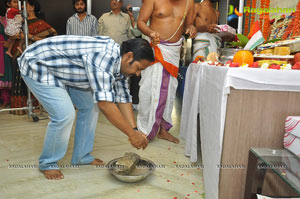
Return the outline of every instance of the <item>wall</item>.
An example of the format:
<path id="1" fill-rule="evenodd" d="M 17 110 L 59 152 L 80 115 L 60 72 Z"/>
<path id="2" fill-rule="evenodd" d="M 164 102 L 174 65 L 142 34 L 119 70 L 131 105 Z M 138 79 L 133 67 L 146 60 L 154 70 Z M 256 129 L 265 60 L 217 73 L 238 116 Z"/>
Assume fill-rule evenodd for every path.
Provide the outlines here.
<path id="1" fill-rule="evenodd" d="M 220 24 L 227 24 L 228 6 L 229 3 L 228 0 L 221 0 L 219 4 L 219 10 L 220 14 L 219 21 Z"/>
<path id="2" fill-rule="evenodd" d="M 41 8 L 42 12 L 44 12 L 45 16 L 45 20 L 52 26 L 56 29 L 59 34 L 64 34 L 65 32 L 65 25 L 67 20 L 74 12 L 72 4 L 72 0 L 40 0 Z"/>
<path id="3" fill-rule="evenodd" d="M 299 0 L 286 0 L 288 1 L 282 0 L 271 0 L 270 3 L 270 8 L 296 8 L 297 5 Z M 285 13 L 270 13 L 270 17 L 272 18 L 281 16 L 281 15 Z M 288 13 L 287 13 L 288 15 L 290 14 Z"/>

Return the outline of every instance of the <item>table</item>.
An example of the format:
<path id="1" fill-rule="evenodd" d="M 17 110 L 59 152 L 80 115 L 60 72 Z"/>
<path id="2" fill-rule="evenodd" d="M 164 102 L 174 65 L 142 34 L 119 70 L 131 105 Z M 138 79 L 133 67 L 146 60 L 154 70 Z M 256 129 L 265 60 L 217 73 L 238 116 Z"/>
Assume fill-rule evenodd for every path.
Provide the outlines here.
<path id="1" fill-rule="evenodd" d="M 262 186 L 265 178 L 266 171 L 268 170 L 273 172 L 281 178 L 283 182 L 284 182 L 298 194 L 294 197 L 300 196 L 300 158 L 285 149 L 281 149 L 259 148 L 251 148 L 249 152 L 249 158 L 247 170 L 247 174 L 245 190 L 245 199 L 249 199 L 256 198 L 256 193 L 261 194 L 262 190 Z"/>
<path id="2" fill-rule="evenodd" d="M 200 134 L 202 158 L 204 169 L 204 181 L 206 197 L 210 199 L 218 199 L 220 194 L 226 198 L 243 198 L 246 175 L 246 169 L 248 154 L 250 147 L 271 147 L 282 148 L 284 121 L 285 117 L 289 115 L 300 115 L 300 107 L 298 102 L 300 101 L 300 71 L 291 71 L 287 70 L 283 71 L 267 69 L 239 68 L 232 68 L 212 66 L 204 63 L 199 64 L 191 64 L 187 72 L 183 100 L 180 133 L 180 136 L 186 139 L 185 155 L 190 156 L 190 162 L 197 162 L 197 116 L 199 113 L 200 127 Z M 219 171 L 223 164 L 231 164 L 230 166 L 245 167 L 241 169 Z M 270 118 L 270 126 L 263 121 L 266 117 Z M 234 186 L 241 186 L 240 191 L 238 188 L 234 189 Z M 260 136 L 261 132 L 267 136 Z"/>

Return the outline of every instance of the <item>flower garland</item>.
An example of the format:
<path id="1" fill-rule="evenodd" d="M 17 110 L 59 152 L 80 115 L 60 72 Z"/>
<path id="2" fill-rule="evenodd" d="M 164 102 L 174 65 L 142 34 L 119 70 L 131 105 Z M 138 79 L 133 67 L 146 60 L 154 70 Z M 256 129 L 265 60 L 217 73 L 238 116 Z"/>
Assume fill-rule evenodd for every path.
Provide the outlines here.
<path id="1" fill-rule="evenodd" d="M 259 21 L 260 29 L 262 30 L 263 36 L 265 40 L 268 40 L 270 33 L 270 21 L 269 12 L 265 12 L 265 9 L 269 9 L 270 5 L 270 0 L 261 0 L 260 5 L 260 9 L 264 10 L 263 11 L 259 16 Z"/>
<path id="2" fill-rule="evenodd" d="M 291 23 L 290 21 L 290 23 L 287 27 L 287 30 L 286 28 L 284 35 L 283 33 L 282 39 L 284 40 L 288 39 L 291 35 L 293 28 L 294 24 L 293 26 L 294 22 L 294 18 Z"/>
<path id="3" fill-rule="evenodd" d="M 294 17 L 295 21 L 294 26 L 292 32 L 292 37 L 299 36 L 300 34 L 300 0 L 297 6 L 297 9 L 295 13 L 295 19 Z"/>
<path id="4" fill-rule="evenodd" d="M 292 19 L 292 21 L 288 26 L 288 27 L 282 37 L 282 39 L 286 40 L 287 39 L 290 37 L 296 36 L 300 35 L 299 29 L 300 27 L 299 22 L 300 24 L 300 1 L 299 1 L 296 8 L 296 12 L 291 15 L 295 18 Z"/>
<path id="5" fill-rule="evenodd" d="M 263 13 L 259 15 L 259 20 L 260 28 L 262 31 L 263 35 L 266 41 L 268 39 L 271 31 L 270 19 L 269 12 L 264 12 Z M 250 0 L 247 0 L 247 7 L 249 7 L 250 7 L 251 16 L 251 18 L 249 18 L 250 13 L 246 11 L 245 18 L 244 31 L 245 35 L 248 34 L 249 30 L 249 20 L 251 25 L 250 27 L 252 27 L 255 21 L 255 14 L 251 12 L 252 7 L 253 8 L 256 9 L 257 5 L 257 0 L 252 0 L 252 4 L 251 8 L 250 5 Z M 270 5 L 270 0 L 261 0 L 260 3 L 260 8 L 264 11 L 264 9 L 269 9 Z"/>
<path id="6" fill-rule="evenodd" d="M 262 30 L 263 29 L 263 25 L 264 21 L 263 22 L 265 12 L 264 14 L 264 12 L 260 14 L 259 17 L 259 21 L 260 29 Z M 260 9 L 264 10 L 265 6 L 265 0 L 261 0 L 260 5 Z"/>
<path id="7" fill-rule="evenodd" d="M 245 18 L 244 31 L 244 35 L 247 35 L 249 31 L 249 24 L 251 20 L 249 16 L 250 16 L 251 11 L 251 7 L 250 6 L 251 2 L 250 1 L 252 0 L 247 0 L 246 6 L 250 8 L 250 12 L 246 12 L 245 14 Z"/>
<path id="8" fill-rule="evenodd" d="M 271 39 L 275 39 L 275 34 L 278 26 L 277 21 L 278 23 L 278 18 L 275 18 L 275 20 L 272 27 L 271 33 L 269 38 Z"/>
<path id="9" fill-rule="evenodd" d="M 287 15 L 283 22 L 283 24 L 278 34 L 277 35 L 278 38 L 282 38 L 287 26 L 289 22 L 289 19 Z"/>
<path id="10" fill-rule="evenodd" d="M 252 27 L 255 21 L 255 14 L 251 12 L 251 18 L 250 25 L 251 23 L 250 27 Z M 256 9 L 257 1 L 256 0 L 252 0 L 251 10 L 252 8 L 255 9 Z"/>
<path id="11" fill-rule="evenodd" d="M 263 35 L 266 41 L 267 40 L 268 40 L 270 33 L 270 21 L 269 12 L 265 13 L 264 12 L 263 20 L 264 22 L 262 30 L 263 28 Z M 265 8 L 269 9 L 270 5 L 270 0 L 262 0 L 262 1 L 264 4 L 264 8 Z"/>

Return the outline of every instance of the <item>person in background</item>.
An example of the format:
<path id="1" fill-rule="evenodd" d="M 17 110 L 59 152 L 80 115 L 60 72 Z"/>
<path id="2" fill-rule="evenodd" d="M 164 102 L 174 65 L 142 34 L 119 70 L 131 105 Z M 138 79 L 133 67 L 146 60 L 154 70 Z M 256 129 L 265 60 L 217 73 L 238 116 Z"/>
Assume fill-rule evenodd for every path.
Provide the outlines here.
<path id="1" fill-rule="evenodd" d="M 99 111 L 98 107 L 94 105 L 90 90 L 85 90 L 72 87 L 67 87 L 67 91 L 71 98 L 74 105 L 78 110 L 77 114 L 77 118 L 81 120 L 88 119 L 92 125 L 87 125 L 83 126 L 81 122 L 76 122 L 75 135 L 80 135 L 81 132 L 85 132 L 87 136 L 88 135 L 94 135 L 96 130 L 96 126 L 98 119 Z M 66 27 L 66 31 L 67 35 L 93 36 L 97 36 L 98 32 L 98 22 L 96 18 L 92 15 L 88 15 L 86 12 L 86 0 L 72 0 L 74 8 L 76 12 L 73 16 L 69 18 Z M 78 152 L 74 153 L 72 161 L 77 163 L 80 158 L 76 157 Z M 80 142 L 76 136 L 75 138 L 75 142 Z M 74 100 L 76 99 L 86 99 L 84 100 Z M 75 146 L 74 151 L 78 150 Z M 93 144 L 90 146 L 93 147 Z"/>
<path id="2" fill-rule="evenodd" d="M 74 147 L 71 163 L 77 165 L 104 165 L 103 161 L 92 156 L 95 133 L 95 131 L 87 131 L 91 128 L 96 128 L 97 123 L 91 118 L 94 114 L 90 114 L 90 107 L 98 107 L 107 119 L 116 127 L 126 135 L 127 135 L 132 146 L 138 149 L 146 149 L 148 141 L 144 134 L 137 130 L 133 112 L 131 105 L 131 97 L 129 94 L 126 78 L 132 75 L 138 75 L 154 61 L 154 56 L 151 47 L 147 41 L 143 39 L 133 39 L 123 42 L 120 46 L 108 37 L 97 37 L 66 35 L 48 38 L 40 41 L 28 47 L 18 60 L 22 76 L 28 86 L 49 114 L 50 120 L 45 137 L 43 150 L 39 160 L 39 167 L 41 171 L 47 179 L 55 180 L 59 180 L 64 178 L 57 163 L 66 153 L 71 132 L 76 113 L 73 104 L 81 103 L 82 114 L 81 117 L 77 114 Z M 69 87 L 84 90 L 90 94 L 84 95 L 69 95 L 68 90 Z M 64 63 L 62 68 L 60 63 Z"/>
<path id="3" fill-rule="evenodd" d="M 113 39 L 113 40 L 119 44 L 120 44 L 124 41 L 135 38 L 134 37 L 133 33 L 132 35 L 131 26 L 132 22 L 128 14 L 125 13 L 121 11 L 121 9 L 123 4 L 123 0 L 110 0 L 110 3 L 111 11 L 107 13 L 105 13 L 100 17 L 98 21 L 99 27 L 99 35 L 104 36 L 108 36 Z"/>
<path id="4" fill-rule="evenodd" d="M 139 76 L 133 76 L 131 77 L 129 82 L 130 86 L 130 93 L 132 96 L 132 105 L 134 110 L 137 110 L 138 105 L 139 101 L 138 95 L 139 93 L 139 84 L 141 77 Z M 141 37 L 143 38 L 144 36 L 137 27 L 137 23 L 134 17 L 132 9 L 132 7 L 129 3 L 129 5 L 127 5 L 127 12 L 130 17 L 131 22 L 132 32 L 135 37 Z M 143 3 L 143 0 L 142 1 Z"/>
<path id="5" fill-rule="evenodd" d="M 69 35 L 75 35 L 90 36 L 94 36 L 98 35 L 98 24 L 97 19 L 94 15 L 87 14 L 87 1 L 85 0 L 72 0 L 73 5 L 76 13 L 68 19 L 66 26 L 66 34 Z"/>
<path id="6" fill-rule="evenodd" d="M 210 0 L 204 0 L 199 3 L 195 3 L 194 20 L 194 24 L 198 32 L 196 37 L 193 41 L 193 60 L 195 60 L 197 56 L 201 56 L 205 59 L 209 53 L 213 52 L 218 53 L 218 49 L 221 47 L 222 41 L 231 41 L 234 39 L 234 35 L 226 34 L 219 34 L 217 23 L 218 25 L 219 12 L 215 10 Z"/>
<path id="7" fill-rule="evenodd" d="M 10 56 L 11 57 L 13 57 L 12 53 L 12 49 L 15 42 L 15 39 L 12 37 L 14 36 L 21 33 L 22 23 L 23 20 L 19 10 L 18 7 L 18 0 L 5 0 L 7 1 L 6 5 L 9 7 L 6 14 L 7 24 L 5 28 L 5 31 L 6 35 L 10 36 L 11 38 L 9 41 L 9 46 L 6 52 L 6 54 Z M 20 40 L 17 48 L 22 54 L 22 48 L 24 41 L 25 40 Z"/>
<path id="8" fill-rule="evenodd" d="M 142 35 L 142 34 L 138 28 L 137 27 L 137 21 L 135 20 L 131 4 L 128 4 L 126 8 L 128 14 L 130 18 L 131 24 L 132 32 L 135 37 L 141 37 Z M 142 1 L 143 3 L 143 0 Z"/>
<path id="9" fill-rule="evenodd" d="M 29 45 L 39 40 L 56 35 L 57 35 L 56 30 L 43 20 L 44 16 L 45 15 L 41 12 L 41 8 L 38 0 L 27 0 L 27 5 L 26 3 L 28 18 L 28 25 L 29 35 L 28 34 L 29 41 Z M 20 52 L 15 50 L 14 51 L 14 58 L 12 64 L 13 77 L 12 81 L 11 104 L 11 108 L 21 108 L 27 106 L 27 88 L 24 82 L 21 77 L 17 61 L 16 60 L 17 57 L 20 56 Z M 26 114 L 26 111 L 22 110 L 17 111 L 11 111 L 12 114 L 22 115 Z M 34 100 L 34 106 L 38 106 L 38 101 Z M 22 33 L 20 39 L 24 39 L 24 35 Z"/>
<path id="10" fill-rule="evenodd" d="M 4 52 L 6 52 L 9 45 L 7 41 L 7 36 L 5 33 L 5 26 L 7 25 L 6 21 L 5 12 L 6 14 L 5 4 L 4 0 L 0 0 L 0 99 L 2 100 L 2 104 L 0 105 L 0 109 L 4 108 L 8 105 L 10 104 L 10 92 L 12 75 L 11 64 L 11 57 Z"/>
<path id="11" fill-rule="evenodd" d="M 139 130 L 146 133 L 148 139 L 151 140 L 156 136 L 161 139 L 176 143 L 180 141 L 168 132 L 172 126 L 172 119 L 171 115 L 176 94 L 177 84 L 178 86 L 177 78 L 179 65 L 180 53 L 183 38 L 182 35 L 186 34 L 193 38 L 195 37 L 197 32 L 193 24 L 193 20 L 194 0 L 144 0 L 138 20 L 138 27 L 143 34 L 147 35 L 150 39 L 155 52 L 155 56 L 156 60 L 154 64 L 142 72 L 140 84 L 139 99 L 137 122 Z M 147 23 L 150 18 L 150 25 L 147 27 Z"/>
<path id="12" fill-rule="evenodd" d="M 213 6 L 210 0 L 205 0 L 195 4 L 195 9 L 194 24 L 198 32 L 196 37 L 193 41 L 193 61 L 197 56 L 201 56 L 205 58 L 206 58 L 209 53 L 212 52 L 218 52 L 218 48 L 222 47 L 221 46 L 221 42 L 222 42 L 221 38 L 215 34 L 213 34 L 218 32 L 218 28 L 217 26 L 219 14 L 213 7 Z"/>

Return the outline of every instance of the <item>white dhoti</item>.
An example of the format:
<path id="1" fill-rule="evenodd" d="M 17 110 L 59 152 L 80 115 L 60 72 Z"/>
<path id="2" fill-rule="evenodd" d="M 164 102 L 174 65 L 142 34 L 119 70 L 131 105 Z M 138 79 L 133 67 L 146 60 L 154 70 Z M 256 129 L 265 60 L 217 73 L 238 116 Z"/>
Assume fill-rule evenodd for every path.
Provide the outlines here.
<path id="1" fill-rule="evenodd" d="M 214 34 L 208 33 L 197 33 L 197 35 L 195 39 L 193 41 L 193 61 L 198 56 L 208 57 L 206 56 L 211 52 L 217 52 L 218 54 L 218 49 L 221 47 L 222 41 L 220 37 Z"/>
<path id="2" fill-rule="evenodd" d="M 141 73 L 140 89 L 139 94 L 139 100 L 137 122 L 138 129 L 146 134 L 149 140 L 153 139 L 156 135 L 160 127 L 168 131 L 172 126 L 172 122 L 171 115 L 176 94 L 177 84 L 178 86 L 177 78 L 182 40 L 181 38 L 178 42 L 174 43 L 162 43 L 156 46 L 160 49 L 154 49 L 156 61 L 158 60 L 160 61 L 150 66 Z"/>

